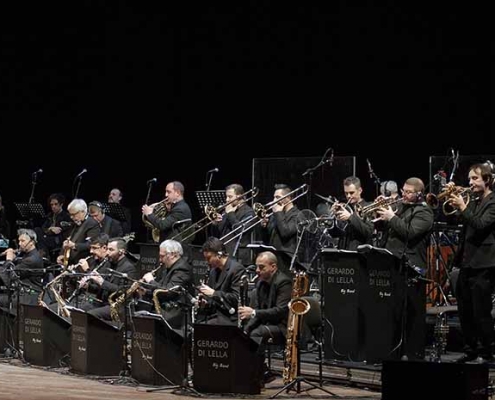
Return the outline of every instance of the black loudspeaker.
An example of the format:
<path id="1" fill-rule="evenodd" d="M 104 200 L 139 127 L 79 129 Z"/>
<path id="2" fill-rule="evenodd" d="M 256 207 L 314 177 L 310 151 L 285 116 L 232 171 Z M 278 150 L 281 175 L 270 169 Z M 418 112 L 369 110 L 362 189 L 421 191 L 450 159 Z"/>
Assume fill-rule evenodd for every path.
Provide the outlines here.
<path id="1" fill-rule="evenodd" d="M 382 400 L 443 399 L 488 400 L 488 365 L 472 364 L 438 363 L 415 361 L 384 361 L 382 372 Z"/>

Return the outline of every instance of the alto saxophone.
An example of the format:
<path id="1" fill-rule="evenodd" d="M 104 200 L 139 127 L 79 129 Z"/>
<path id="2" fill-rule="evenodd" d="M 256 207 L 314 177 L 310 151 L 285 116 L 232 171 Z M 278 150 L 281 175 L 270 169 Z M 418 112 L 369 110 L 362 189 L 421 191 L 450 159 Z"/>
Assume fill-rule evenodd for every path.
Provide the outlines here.
<path id="1" fill-rule="evenodd" d="M 293 281 L 291 299 L 288 305 L 289 311 L 286 339 L 286 344 L 283 373 L 282 372 L 284 386 L 292 381 L 299 375 L 299 356 L 298 341 L 301 329 L 302 321 L 302 315 L 306 314 L 310 308 L 309 302 L 301 296 L 307 293 L 309 286 L 309 279 L 305 272 L 296 272 Z"/>
<path id="2" fill-rule="evenodd" d="M 108 299 L 110 306 L 110 314 L 113 321 L 117 323 L 121 322 L 119 313 L 118 311 L 120 306 L 124 304 L 128 298 L 136 292 L 140 287 L 143 281 L 141 278 L 140 280 L 136 281 L 123 293 L 119 290 L 115 292 L 111 293 Z M 162 266 L 161 262 L 158 267 L 150 272 L 154 275 Z M 121 294 L 114 300 L 114 297 L 118 295 L 120 291 Z"/>
<path id="3" fill-rule="evenodd" d="M 245 307 L 248 302 L 248 276 L 247 274 L 243 274 L 240 279 L 240 291 L 238 309 L 239 311 L 239 307 Z M 238 312 L 238 328 L 242 329 L 244 321 L 240 318 L 240 313 Z"/>

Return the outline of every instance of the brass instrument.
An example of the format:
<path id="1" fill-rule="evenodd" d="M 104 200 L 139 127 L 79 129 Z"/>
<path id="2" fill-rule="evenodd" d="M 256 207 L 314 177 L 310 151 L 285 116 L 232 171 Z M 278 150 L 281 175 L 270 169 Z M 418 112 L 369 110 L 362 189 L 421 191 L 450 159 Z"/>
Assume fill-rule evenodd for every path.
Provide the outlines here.
<path id="1" fill-rule="evenodd" d="M 365 206 L 357 206 L 356 209 L 357 214 L 363 219 L 368 219 L 373 218 L 377 210 L 382 208 L 386 208 L 393 205 L 401 203 L 403 199 L 398 197 L 394 198 L 392 197 L 388 197 L 380 196 L 373 202 Z"/>
<path id="2" fill-rule="evenodd" d="M 67 307 L 66 303 L 55 286 L 55 284 L 59 282 L 62 278 L 69 274 L 71 271 L 68 270 L 63 272 L 48 283 L 45 287 L 41 292 L 38 298 L 38 304 L 44 307 L 48 307 L 47 306 L 42 299 L 43 299 L 46 289 L 49 289 L 53 294 L 58 305 L 58 314 L 70 319 L 70 312 Z"/>
<path id="3" fill-rule="evenodd" d="M 153 204 L 153 214 L 157 216 L 158 218 L 162 219 L 166 218 L 169 211 L 168 206 L 169 206 L 168 197 L 159 202 Z M 152 230 L 152 237 L 154 242 L 157 243 L 160 241 L 160 229 L 156 228 L 143 214 L 142 217 L 142 221 L 146 227 Z"/>
<path id="4" fill-rule="evenodd" d="M 289 311 L 286 338 L 286 343 L 283 372 L 282 370 L 284 385 L 288 384 L 294 380 L 299 374 L 298 355 L 298 343 L 302 322 L 302 315 L 306 314 L 311 308 L 310 303 L 305 299 L 301 297 L 306 294 L 309 288 L 309 279 L 305 272 L 295 272 L 293 280 L 291 299 L 288 305 Z"/>
<path id="5" fill-rule="evenodd" d="M 128 298 L 136 292 L 140 287 L 144 280 L 141 279 L 134 282 L 126 291 L 122 292 L 120 289 L 114 292 L 109 295 L 108 300 L 110 307 L 110 314 L 113 321 L 117 323 L 121 322 L 119 313 L 118 311 L 120 306 L 124 304 Z M 157 268 L 151 271 L 152 276 L 164 265 L 160 263 Z M 118 296 L 115 300 L 113 299 Z"/>
<path id="6" fill-rule="evenodd" d="M 62 264 L 65 270 L 66 268 L 67 270 L 69 261 L 70 258 L 71 250 L 70 248 L 66 248 L 64 251 Z M 71 239 L 70 236 L 67 240 L 68 242 L 72 240 Z"/>
<path id="7" fill-rule="evenodd" d="M 273 213 L 272 210 L 274 206 L 284 199 L 293 195 L 298 192 L 300 192 L 290 200 L 293 202 L 299 198 L 307 194 L 309 187 L 306 183 L 291 191 L 280 198 L 275 200 L 273 200 L 264 205 L 255 202 L 253 205 L 254 216 L 242 222 L 239 226 L 220 238 L 224 245 L 226 245 L 240 236 L 253 228 L 263 221 L 265 218 L 269 218 Z"/>
<path id="8" fill-rule="evenodd" d="M 472 194 L 471 188 L 452 185 L 446 185 L 442 191 L 437 195 L 429 192 L 426 196 L 426 202 L 431 208 L 436 209 L 439 205 L 443 201 L 442 210 L 445 215 L 450 215 L 454 214 L 457 210 L 452 206 L 450 197 L 455 195 L 458 196 L 462 196 L 465 204 L 468 205 Z"/>
<path id="9" fill-rule="evenodd" d="M 199 232 L 206 228 L 211 224 L 215 222 L 225 209 L 229 205 L 243 197 L 245 202 L 249 201 L 257 196 L 259 192 L 258 188 L 254 187 L 241 195 L 219 206 L 215 207 L 211 205 L 205 205 L 204 209 L 205 217 L 183 230 L 181 233 L 172 237 L 172 240 L 175 240 L 178 236 L 182 236 L 181 241 L 185 241 L 190 238 L 195 236 Z M 250 195 L 246 197 L 249 193 Z"/>

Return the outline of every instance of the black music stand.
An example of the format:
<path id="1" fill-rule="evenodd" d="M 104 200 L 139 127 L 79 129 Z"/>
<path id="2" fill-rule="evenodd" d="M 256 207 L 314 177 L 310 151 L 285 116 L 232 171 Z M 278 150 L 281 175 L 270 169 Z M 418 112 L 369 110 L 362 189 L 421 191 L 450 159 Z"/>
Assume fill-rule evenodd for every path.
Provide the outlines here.
<path id="1" fill-rule="evenodd" d="M 182 354 L 183 358 L 182 365 L 183 369 L 182 374 L 182 381 L 180 385 L 165 386 L 146 390 L 146 392 L 152 392 L 164 390 L 172 390 L 172 393 L 180 395 L 187 395 L 201 397 L 204 396 L 194 388 L 189 385 L 188 377 L 189 373 L 188 364 L 189 353 L 190 353 L 189 345 L 188 328 L 189 314 L 192 310 L 192 304 L 185 299 L 187 294 L 183 291 L 182 301 L 178 302 L 183 314 L 183 343 Z"/>
<path id="2" fill-rule="evenodd" d="M 46 217 L 45 211 L 41 203 L 15 203 L 14 204 L 22 219 L 29 221 L 40 220 Z"/>
<path id="3" fill-rule="evenodd" d="M 225 190 L 213 190 L 211 191 L 196 191 L 196 196 L 200 207 L 203 212 L 206 205 L 210 205 L 216 207 L 225 203 Z"/>
<path id="4" fill-rule="evenodd" d="M 102 204 L 102 208 L 105 214 L 109 215 L 112 218 L 117 220 L 121 222 L 123 222 L 127 221 L 125 213 L 125 209 L 121 204 L 117 203 L 100 203 Z"/>

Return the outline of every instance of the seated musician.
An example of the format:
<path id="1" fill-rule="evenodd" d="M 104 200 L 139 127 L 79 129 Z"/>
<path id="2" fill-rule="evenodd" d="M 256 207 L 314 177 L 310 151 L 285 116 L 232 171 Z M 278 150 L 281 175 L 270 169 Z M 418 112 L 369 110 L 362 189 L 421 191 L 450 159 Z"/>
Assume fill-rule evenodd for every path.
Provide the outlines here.
<path id="1" fill-rule="evenodd" d="M 241 320 L 247 322 L 245 326 L 245 332 L 254 339 L 261 343 L 259 351 L 264 353 L 266 345 L 269 341 L 275 344 L 284 344 L 287 326 L 288 310 L 288 304 L 291 299 L 292 287 L 292 279 L 283 274 L 278 268 L 276 255 L 271 252 L 267 251 L 259 254 L 256 259 L 256 272 L 259 278 L 251 297 L 250 306 L 239 306 L 239 316 Z M 267 382 L 271 380 L 268 370 L 265 366 L 264 382 Z"/>
<path id="2" fill-rule="evenodd" d="M 193 294 L 192 287 L 193 280 L 192 267 L 183 256 L 183 250 L 181 244 L 174 240 L 165 240 L 160 244 L 159 253 L 160 264 L 164 266 L 165 270 L 161 271 L 161 279 L 155 281 L 155 275 L 150 272 L 146 273 L 141 280 L 148 284 L 143 287 L 151 289 L 156 312 L 161 312 L 165 319 L 173 329 L 183 329 L 184 316 L 180 301 L 187 301 L 186 293 Z"/>
<path id="3" fill-rule="evenodd" d="M 18 229 L 19 256 L 16 256 L 16 251 L 10 247 L 2 253 L 7 258 L 0 271 L 0 277 L 6 287 L 9 288 L 17 281 L 19 287 L 21 304 L 28 304 L 35 305 L 38 301 L 38 296 L 42 289 L 43 267 L 43 260 L 36 247 L 37 236 L 33 229 Z M 0 305 L 4 307 L 9 307 L 9 298 L 13 304 L 17 303 L 17 293 L 11 293 L 10 297 L 8 292 L 0 295 Z"/>
<path id="4" fill-rule="evenodd" d="M 104 277 L 99 272 L 89 275 L 89 279 L 97 284 L 104 292 L 102 298 L 107 304 L 89 311 L 89 313 L 101 319 L 109 321 L 112 320 L 111 308 L 109 302 L 109 297 L 112 296 L 112 301 L 116 301 L 119 296 L 119 290 L 124 291 L 128 289 L 133 280 L 137 279 L 139 274 L 133 262 L 126 256 L 126 243 L 124 239 L 120 238 L 111 238 L 108 243 L 107 250 L 108 259 L 110 263 L 110 268 L 116 272 L 109 277 Z M 119 314 L 124 310 L 119 307 Z M 124 305 L 123 302 L 120 306 Z M 111 272 L 107 269 L 106 271 Z"/>
<path id="5" fill-rule="evenodd" d="M 209 237 L 202 247 L 203 255 L 209 266 L 209 274 L 206 283 L 201 284 L 198 289 L 201 297 L 200 312 L 204 317 L 205 322 L 209 324 L 222 325 L 237 325 L 237 308 L 239 300 L 240 278 L 244 274 L 245 270 L 244 266 L 226 253 L 225 247 L 219 239 L 214 237 Z"/>
<path id="6" fill-rule="evenodd" d="M 104 290 L 95 282 L 90 279 L 90 275 L 97 272 L 104 273 L 109 266 L 109 262 L 107 256 L 107 249 L 109 240 L 109 236 L 102 232 L 98 236 L 90 239 L 90 257 L 80 259 L 77 265 L 77 271 L 88 274 L 82 277 L 76 285 L 75 291 L 71 295 L 70 299 L 71 304 L 78 308 L 88 311 L 103 305 L 103 300 L 102 298 Z"/>

